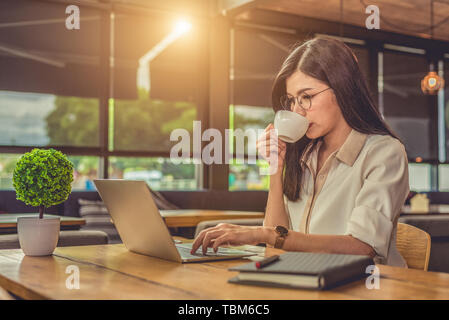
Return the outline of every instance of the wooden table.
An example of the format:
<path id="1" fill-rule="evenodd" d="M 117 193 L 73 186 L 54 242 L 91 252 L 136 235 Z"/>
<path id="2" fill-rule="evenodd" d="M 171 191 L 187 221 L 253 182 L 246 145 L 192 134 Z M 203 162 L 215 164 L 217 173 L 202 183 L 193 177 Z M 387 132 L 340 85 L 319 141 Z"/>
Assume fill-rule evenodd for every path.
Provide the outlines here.
<path id="1" fill-rule="evenodd" d="M 215 210 L 203 210 L 194 209 L 190 210 L 161 210 L 161 215 L 164 219 L 168 227 L 194 227 L 200 222 L 210 220 L 217 220 L 240 219 L 253 219 L 264 218 L 264 212 L 233 211 Z"/>
<path id="2" fill-rule="evenodd" d="M 0 214 L 0 234 L 17 233 L 17 217 L 27 217 L 38 216 L 38 214 L 26 213 L 19 213 L 15 214 Z M 77 230 L 86 223 L 85 219 L 73 217 L 61 216 L 55 215 L 45 214 L 45 217 L 60 217 L 61 221 L 60 220 L 61 226 L 61 230 Z"/>
<path id="3" fill-rule="evenodd" d="M 449 274 L 420 271 L 379 265 L 380 273 L 380 289 L 367 289 L 363 279 L 326 291 L 283 289 L 231 284 L 226 281 L 238 273 L 226 270 L 230 267 L 248 262 L 249 260 L 222 261 L 190 264 L 181 264 L 129 252 L 122 244 L 109 245 L 73 247 L 61 247 L 56 249 L 53 256 L 43 257 L 25 257 L 21 250 L 0 250 L 0 286 L 16 295 L 26 299 L 202 299 L 359 299 L 449 299 Z M 79 267 L 80 289 L 67 290 L 66 283 L 67 279 L 71 274 L 65 272 L 70 265 Z M 283 251 L 258 247 L 262 255 L 268 256 Z"/>

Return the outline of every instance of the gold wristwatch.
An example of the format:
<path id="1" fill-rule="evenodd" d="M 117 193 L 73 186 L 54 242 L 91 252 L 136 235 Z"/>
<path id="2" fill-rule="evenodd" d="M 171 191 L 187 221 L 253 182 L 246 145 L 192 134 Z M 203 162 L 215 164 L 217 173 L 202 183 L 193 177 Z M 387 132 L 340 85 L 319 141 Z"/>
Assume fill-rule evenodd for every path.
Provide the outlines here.
<path id="1" fill-rule="evenodd" d="M 276 238 L 274 246 L 274 248 L 281 249 L 282 249 L 286 236 L 287 238 L 288 233 L 288 229 L 282 226 L 277 226 L 276 225 L 275 230 L 278 235 Z"/>

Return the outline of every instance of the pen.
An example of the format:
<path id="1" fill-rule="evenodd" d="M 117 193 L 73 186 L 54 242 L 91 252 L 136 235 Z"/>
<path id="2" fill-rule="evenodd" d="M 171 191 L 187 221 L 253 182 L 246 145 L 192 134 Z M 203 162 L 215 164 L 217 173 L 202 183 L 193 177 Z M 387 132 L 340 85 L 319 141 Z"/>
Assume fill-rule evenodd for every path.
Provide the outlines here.
<path id="1" fill-rule="evenodd" d="M 255 263 L 256 268 L 259 269 L 264 267 L 272 263 L 273 262 L 277 261 L 279 259 L 279 255 L 275 255 L 270 257 L 269 257 L 261 261 L 259 261 Z"/>

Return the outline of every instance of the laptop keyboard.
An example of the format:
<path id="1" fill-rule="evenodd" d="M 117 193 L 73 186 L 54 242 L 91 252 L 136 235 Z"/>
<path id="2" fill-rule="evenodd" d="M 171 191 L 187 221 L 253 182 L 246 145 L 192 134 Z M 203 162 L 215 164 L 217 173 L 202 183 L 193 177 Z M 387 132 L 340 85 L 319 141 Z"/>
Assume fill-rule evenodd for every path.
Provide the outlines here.
<path id="1" fill-rule="evenodd" d="M 200 257 L 204 257 L 206 255 L 203 255 L 201 250 L 197 250 L 197 252 L 193 254 L 189 253 L 191 249 L 180 246 L 176 246 L 180 255 L 183 259 L 192 259 Z"/>
<path id="2" fill-rule="evenodd" d="M 211 247 L 210 249 L 209 247 L 205 256 L 202 252 L 202 248 L 200 246 L 198 249 L 195 253 L 196 254 L 190 254 L 191 248 L 191 244 L 177 244 L 176 247 L 178 251 L 183 259 L 195 259 L 195 258 L 208 256 L 209 257 L 224 256 L 250 254 L 252 253 L 233 249 L 225 248 L 219 248 L 216 254 Z"/>

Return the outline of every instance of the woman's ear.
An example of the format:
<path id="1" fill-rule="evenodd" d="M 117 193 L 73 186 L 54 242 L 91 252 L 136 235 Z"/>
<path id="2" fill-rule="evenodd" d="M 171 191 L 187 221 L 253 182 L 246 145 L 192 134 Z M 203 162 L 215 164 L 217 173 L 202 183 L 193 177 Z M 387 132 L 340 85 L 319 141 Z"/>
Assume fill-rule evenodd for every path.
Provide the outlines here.
<path id="1" fill-rule="evenodd" d="M 335 94 L 333 90 L 329 90 L 331 91 L 331 99 L 332 103 L 337 104 L 338 106 L 338 102 Z"/>

